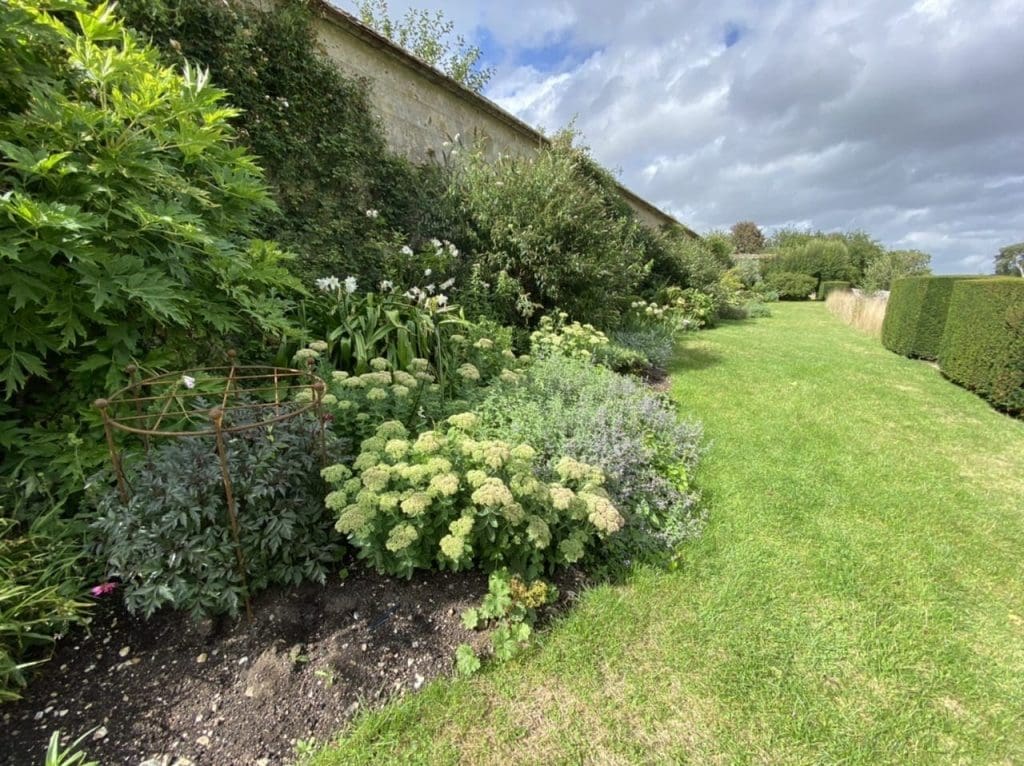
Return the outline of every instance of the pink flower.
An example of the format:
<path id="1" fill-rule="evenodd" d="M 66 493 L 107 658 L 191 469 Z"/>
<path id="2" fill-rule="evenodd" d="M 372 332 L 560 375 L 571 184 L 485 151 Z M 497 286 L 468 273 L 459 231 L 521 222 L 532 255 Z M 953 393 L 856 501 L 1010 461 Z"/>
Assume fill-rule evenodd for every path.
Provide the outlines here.
<path id="1" fill-rule="evenodd" d="M 117 582 L 106 582 L 93 587 L 90 592 L 95 597 L 101 597 L 113 592 L 117 586 Z"/>

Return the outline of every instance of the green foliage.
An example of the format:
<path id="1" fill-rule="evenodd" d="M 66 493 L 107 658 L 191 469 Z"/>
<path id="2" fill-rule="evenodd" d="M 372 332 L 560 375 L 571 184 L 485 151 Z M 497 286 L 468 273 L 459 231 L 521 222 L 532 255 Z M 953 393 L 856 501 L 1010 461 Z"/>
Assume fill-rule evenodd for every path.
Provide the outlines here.
<path id="1" fill-rule="evenodd" d="M 24 54 L 31 56 L 30 99 L 4 98 L 11 105 L 0 117 L 0 183 L 7 191 L 0 199 L 0 238 L 5 265 L 2 282 L 7 298 L 0 309 L 2 385 L 6 398 L 27 386 L 30 377 L 58 380 L 67 374 L 84 389 L 89 381 L 117 382 L 122 366 L 151 347 L 186 346 L 233 331 L 283 331 L 285 306 L 273 291 L 298 287 L 281 265 L 281 254 L 271 245 L 252 239 L 255 215 L 272 206 L 253 158 L 232 144 L 236 134 L 229 121 L 238 113 L 223 104 L 225 93 L 209 84 L 207 73 L 188 66 L 181 72 L 161 66 L 154 50 L 139 45 L 105 5 L 91 12 L 83 1 L 73 15 L 47 13 L 19 0 L 4 7 L 4 36 L 25 35 Z M 6 39 L 3 48 L 19 44 Z"/>
<path id="2" fill-rule="evenodd" d="M 847 281 L 831 280 L 821 281 L 818 289 L 817 296 L 817 300 L 825 300 L 830 292 L 846 290 L 851 287 L 851 283 Z"/>
<path id="3" fill-rule="evenodd" d="M 579 360 L 555 356 L 534 362 L 517 385 L 497 385 L 478 408 L 483 431 L 491 438 L 517 443 L 526 442 L 537 448 L 542 479 L 555 479 L 559 461 L 565 455 L 601 468 L 612 501 L 626 517 L 627 525 L 600 552 L 600 566 L 612 566 L 641 554 L 659 556 L 695 534 L 700 525 L 696 494 L 690 480 L 699 456 L 700 427 L 679 421 L 672 406 L 642 383 Z"/>
<path id="4" fill-rule="evenodd" d="M 814 277 L 816 289 L 818 280 L 847 281 L 854 275 L 849 256 L 849 250 L 841 240 L 830 238 L 813 238 L 802 244 L 789 246 L 779 250 L 775 257 L 765 261 L 765 269 L 768 275 L 779 272 L 788 273 L 798 273 Z"/>
<path id="5" fill-rule="evenodd" d="M 234 118 L 240 137 L 260 159 L 280 213 L 261 217 L 259 233 L 302 255 L 290 267 L 309 285 L 314 278 L 334 273 L 355 274 L 368 285 L 391 277 L 384 265 L 403 242 L 418 248 L 432 237 L 457 239 L 461 230 L 456 200 L 446 194 L 445 170 L 435 166 L 417 167 L 389 152 L 365 83 L 345 76 L 323 53 L 315 32 L 310 5 L 303 0 L 285 0 L 264 11 L 254 4 L 205 0 L 122 0 L 119 7 L 130 25 L 153 39 L 170 62 L 194 61 L 209 69 L 212 80 L 231 93 L 231 101 L 241 112 Z"/>
<path id="6" fill-rule="evenodd" d="M 747 254 L 754 254 L 762 252 L 766 245 L 766 240 L 760 228 L 753 221 L 741 221 L 732 226 L 730 232 L 733 246 L 736 252 Z"/>
<path id="7" fill-rule="evenodd" d="M 870 263 L 864 272 L 861 284 L 864 289 L 869 291 L 890 290 L 897 280 L 915 276 L 925 276 L 930 274 L 930 262 L 931 256 L 923 252 L 912 250 L 901 250 L 884 252 Z"/>
<path id="8" fill-rule="evenodd" d="M 43 660 L 55 637 L 72 625 L 85 622 L 89 604 L 81 598 L 82 589 L 81 574 L 84 551 L 79 525 L 63 522 L 52 512 L 36 519 L 27 527 L 7 518 L 0 518 L 0 702 L 17 698 L 19 689 L 26 685 L 25 670 Z"/>
<path id="9" fill-rule="evenodd" d="M 480 670 L 481 666 L 480 660 L 471 646 L 467 644 L 461 644 L 457 649 L 455 654 L 456 662 L 456 667 L 458 674 L 465 677 L 473 675 Z"/>
<path id="10" fill-rule="evenodd" d="M 996 408 L 1018 415 L 1024 412 L 1024 280 L 1010 277 L 957 281 L 953 287 L 945 328 L 938 356 L 940 367 L 947 377 L 986 399 Z"/>
<path id="11" fill-rule="evenodd" d="M 888 300 L 882 332 L 882 341 L 886 348 L 901 355 L 932 360 L 937 359 L 947 319 L 952 292 L 957 282 L 975 278 L 970 276 L 921 276 L 901 279 L 894 283 Z"/>
<path id="12" fill-rule="evenodd" d="M 641 225 L 622 200 L 612 178 L 592 161 L 584 149 L 572 146 L 573 134 L 567 131 L 560 134 L 533 158 L 505 157 L 491 163 L 480 150 L 470 153 L 455 177 L 455 192 L 462 198 L 476 232 L 478 260 L 482 268 L 481 279 L 493 286 L 505 285 L 493 295 L 489 316 L 505 323 L 525 324 L 536 311 L 566 310 L 571 318 L 601 326 L 613 324 L 621 307 L 621 296 L 633 295 L 648 270 L 640 237 Z"/>
<path id="13" fill-rule="evenodd" d="M 510 659 L 527 643 L 537 619 L 537 609 L 557 599 L 557 589 L 542 580 L 524 582 L 518 575 L 511 575 L 506 568 L 490 573 L 488 590 L 479 607 L 469 609 L 462 613 L 462 623 L 469 630 L 491 628 L 492 649 L 495 657 L 502 661 Z M 457 650 L 457 664 L 465 663 L 468 671 L 472 664 L 464 653 L 461 657 Z M 480 667 L 478 662 L 477 667 L 465 674 L 470 674 Z"/>
<path id="14" fill-rule="evenodd" d="M 732 257 L 736 251 L 731 234 L 717 230 L 713 230 L 705 234 L 702 239 L 708 250 L 723 269 L 731 268 L 734 264 Z"/>
<path id="15" fill-rule="evenodd" d="M 65 748 L 60 747 L 61 733 L 58 729 L 52 733 L 48 745 L 45 757 L 44 766 L 99 766 L 99 761 L 89 761 L 85 752 L 79 748 L 92 732 L 87 732 L 71 743 Z"/>
<path id="16" fill-rule="evenodd" d="M 396 421 L 381 424 L 373 438 L 365 440 L 352 469 L 342 464 L 324 469 L 324 477 L 337 488 L 326 496 L 326 506 L 338 513 L 337 529 L 348 536 L 362 558 L 379 571 L 409 577 L 417 568 L 462 570 L 477 567 L 489 572 L 505 567 L 528 578 L 580 559 L 601 540 L 617 532 L 625 521 L 601 487 L 605 478 L 600 470 L 567 457 L 556 463 L 557 481 L 545 483 L 534 476 L 536 453 L 530 445 L 472 438 L 477 419 L 471 412 L 450 416 L 448 432 L 427 431 L 411 442 L 407 429 Z"/>
<path id="17" fill-rule="evenodd" d="M 106 560 L 110 574 L 124 580 L 124 601 L 129 611 L 149 616 L 162 606 L 191 610 L 193 614 L 237 613 L 246 596 L 229 521 L 221 470 L 212 437 L 194 437 L 164 441 L 125 465 L 132 494 L 128 504 L 122 504 L 116 492 L 105 487 L 95 499 L 97 518 L 93 525 L 100 538 L 99 554 Z M 297 585 L 306 580 L 323 581 L 343 550 L 322 507 L 323 485 L 317 477 L 320 461 L 319 427 L 314 418 L 302 415 L 271 426 L 236 432 L 227 441 L 228 466 L 234 493 L 249 596 L 273 584 Z"/>
<path id="18" fill-rule="evenodd" d="M 484 396 L 487 386 L 498 380 L 512 384 L 519 380 L 520 372 L 531 360 L 528 356 L 516 357 L 509 347 L 506 339 L 496 342 L 487 337 L 474 338 L 456 334 L 449 340 L 456 359 L 445 384 L 441 386 L 427 359 L 415 358 L 403 369 L 394 370 L 386 358 L 370 359 L 371 372 L 353 376 L 341 370 L 324 375 L 330 389 L 323 402 L 332 414 L 332 430 L 352 445 L 357 445 L 373 434 L 382 422 L 398 421 L 415 434 L 451 414 L 463 411 Z M 304 391 L 299 394 L 308 400 L 312 392 Z"/>
<path id="19" fill-rule="evenodd" d="M 739 260 L 734 267 L 730 270 L 747 289 L 752 289 L 763 281 L 760 262 L 756 259 L 747 258 Z"/>
<path id="20" fill-rule="evenodd" d="M 928 287 L 928 277 L 912 277 L 902 279 L 893 283 L 887 304 L 881 339 L 884 346 L 895 353 L 907 356 L 912 354 L 917 328 Z"/>
<path id="21" fill-rule="evenodd" d="M 553 314 L 547 314 L 541 317 L 538 327 L 531 335 L 531 352 L 534 357 L 543 358 L 554 355 L 594 362 L 598 354 L 609 345 L 607 336 L 590 324 L 581 324 L 577 321 L 569 322 L 567 312 L 557 311 Z"/>
<path id="22" fill-rule="evenodd" d="M 284 267 L 284 257 L 275 246 L 256 238 L 258 216 L 273 209 L 254 158 L 235 144 L 238 134 L 230 123 L 239 113 L 224 104 L 224 92 L 210 85 L 207 73 L 194 67 L 163 67 L 153 49 L 139 45 L 105 4 L 92 9 L 85 1 L 64 3 L 62 12 L 44 12 L 37 3 L 18 1 L 0 5 L 0 57 L 17 71 L 0 86 L 0 248 L 0 387 L 16 408 L 3 413 L 4 485 L 12 486 L 22 504 L 48 498 L 59 504 L 83 487 L 82 475 L 94 471 L 102 454 L 96 429 L 88 430 L 77 415 L 93 398 L 124 383 L 122 368 L 131 361 L 150 366 L 177 364 L 232 342 L 231 338 L 287 331 L 288 296 L 299 287 Z"/>
<path id="23" fill-rule="evenodd" d="M 493 76 L 493 68 L 480 69 L 479 64 L 483 52 L 479 47 L 467 44 L 463 36 L 454 36 L 454 23 L 446 19 L 441 11 L 431 12 L 410 7 L 401 19 L 390 18 L 387 0 L 359 0 L 358 7 L 360 20 L 427 63 L 441 70 L 450 77 L 473 91 L 479 92 Z"/>
<path id="24" fill-rule="evenodd" d="M 1024 277 L 1024 242 L 1001 247 L 995 259 L 995 274 L 1005 276 L 1019 276 Z"/>
<path id="25" fill-rule="evenodd" d="M 801 273 L 781 271 L 771 271 L 765 279 L 766 286 L 775 291 L 781 300 L 806 300 L 815 293 L 818 281 L 815 277 Z"/>

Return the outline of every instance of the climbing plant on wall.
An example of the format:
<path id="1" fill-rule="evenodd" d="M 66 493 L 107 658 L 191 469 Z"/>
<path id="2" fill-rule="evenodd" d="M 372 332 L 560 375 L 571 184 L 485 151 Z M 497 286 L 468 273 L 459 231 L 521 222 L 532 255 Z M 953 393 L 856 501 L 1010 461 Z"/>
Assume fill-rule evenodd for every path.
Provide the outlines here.
<path id="1" fill-rule="evenodd" d="M 370 283 L 380 278 L 384 251 L 399 242 L 415 245 L 434 237 L 460 241 L 455 211 L 441 166 L 417 167 L 388 151 L 382 127 L 372 112 L 367 83 L 347 76 L 321 52 L 314 32 L 312 11 L 303 0 L 284 0 L 265 12 L 246 3 L 217 0 L 123 0 L 118 8 L 131 26 L 153 40 L 175 64 L 188 60 L 209 68 L 212 80 L 231 94 L 231 103 L 242 111 L 235 121 L 241 137 L 261 160 L 280 212 L 263 217 L 262 234 L 298 254 L 293 267 L 307 282 L 325 274 L 359 274 Z"/>

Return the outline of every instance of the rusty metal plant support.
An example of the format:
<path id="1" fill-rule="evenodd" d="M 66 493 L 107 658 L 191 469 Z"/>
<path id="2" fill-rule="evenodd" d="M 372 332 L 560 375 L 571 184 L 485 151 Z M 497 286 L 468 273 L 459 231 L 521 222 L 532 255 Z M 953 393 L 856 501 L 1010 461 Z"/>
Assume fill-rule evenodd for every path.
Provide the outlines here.
<path id="1" fill-rule="evenodd" d="M 140 437 L 148 454 L 153 438 L 214 437 L 220 466 L 229 522 L 239 575 L 246 593 L 245 605 L 248 618 L 253 619 L 244 552 L 241 544 L 238 511 L 228 462 L 225 435 L 266 427 L 312 411 L 317 418 L 321 462 L 327 464 L 326 429 L 323 401 L 327 386 L 314 374 L 312 366 L 306 370 L 272 367 L 237 365 L 235 351 L 228 351 L 229 365 L 177 371 L 141 379 L 134 364 L 126 368 L 130 383 L 107 398 L 95 400 L 94 405 L 100 412 L 120 498 L 125 505 L 129 502 L 131 494 L 114 431 Z M 231 413 L 251 414 L 251 422 L 231 423 Z M 309 391 L 308 401 L 295 401 L 295 393 Z M 257 393 L 256 401 L 246 400 Z M 207 400 L 216 401 L 211 407 Z"/>

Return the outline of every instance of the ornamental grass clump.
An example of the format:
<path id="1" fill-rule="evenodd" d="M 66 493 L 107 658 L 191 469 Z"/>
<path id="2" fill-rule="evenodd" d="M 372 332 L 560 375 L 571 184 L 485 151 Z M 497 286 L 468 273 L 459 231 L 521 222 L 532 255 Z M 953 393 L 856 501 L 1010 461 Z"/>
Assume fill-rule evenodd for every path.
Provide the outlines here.
<path id="1" fill-rule="evenodd" d="M 580 559 L 623 526 L 624 519 L 603 489 L 604 475 L 598 468 L 565 456 L 556 463 L 551 481 L 536 478 L 536 451 L 527 444 L 474 438 L 478 419 L 472 412 L 449 416 L 446 429 L 426 431 L 413 438 L 402 422 L 384 422 L 364 444 L 352 467 L 340 463 L 324 469 L 322 476 L 335 489 L 324 499 L 328 508 L 337 513 L 337 530 L 345 534 L 364 559 L 380 572 L 408 577 L 417 569 L 481 569 L 488 572 L 504 567 L 529 579 Z"/>

